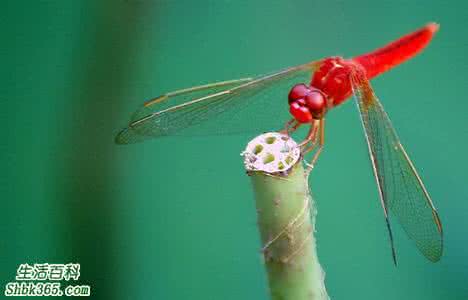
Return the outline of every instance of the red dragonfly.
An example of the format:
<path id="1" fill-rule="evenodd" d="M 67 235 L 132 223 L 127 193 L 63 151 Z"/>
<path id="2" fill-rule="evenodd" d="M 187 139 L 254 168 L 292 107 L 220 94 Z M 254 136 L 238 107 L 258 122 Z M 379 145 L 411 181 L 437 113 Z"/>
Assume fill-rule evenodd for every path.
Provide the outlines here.
<path id="1" fill-rule="evenodd" d="M 443 250 L 443 238 L 441 221 L 429 195 L 411 160 L 401 144 L 389 118 L 371 86 L 369 80 L 413 57 L 426 47 L 439 27 L 437 23 L 431 23 L 416 31 L 406 35 L 375 51 L 349 59 L 338 57 L 331 57 L 293 67 L 265 76 L 220 82 L 174 91 L 148 101 L 133 115 L 127 128 L 123 129 L 116 137 L 116 144 L 126 144 L 139 142 L 152 138 L 188 132 L 193 128 L 195 133 L 242 132 L 251 129 L 245 127 L 246 113 L 252 112 L 255 125 L 250 124 L 257 132 L 270 130 L 278 126 L 279 115 L 286 110 L 272 101 L 279 93 L 288 98 L 289 109 L 292 119 L 286 123 L 285 130 L 288 134 L 305 124 L 310 126 L 309 132 L 301 145 L 304 152 L 316 149 L 311 166 L 316 162 L 324 143 L 324 120 L 327 112 L 342 103 L 353 95 L 357 102 L 389 235 L 393 260 L 396 265 L 396 256 L 389 216 L 389 211 L 396 217 L 409 237 L 413 240 L 420 251 L 429 261 L 436 262 L 441 258 Z"/>

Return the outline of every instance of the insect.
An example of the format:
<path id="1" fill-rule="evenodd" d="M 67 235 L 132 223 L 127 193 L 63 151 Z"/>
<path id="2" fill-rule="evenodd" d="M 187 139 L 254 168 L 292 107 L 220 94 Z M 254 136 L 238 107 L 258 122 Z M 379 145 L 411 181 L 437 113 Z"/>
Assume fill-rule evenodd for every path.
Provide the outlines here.
<path id="1" fill-rule="evenodd" d="M 276 108 L 283 110 L 283 106 L 272 103 L 272 96 L 282 94 L 286 98 L 292 118 L 286 122 L 283 131 L 289 134 L 304 124 L 310 126 L 307 136 L 300 144 L 303 152 L 315 151 L 309 167 L 315 164 L 323 148 L 324 140 L 325 117 L 330 110 L 344 102 L 352 96 L 356 99 L 362 123 L 389 235 L 393 260 L 396 265 L 396 254 L 390 222 L 389 211 L 396 217 L 409 237 L 413 240 L 420 251 L 429 261 L 436 262 L 441 258 L 443 250 L 443 232 L 440 219 L 431 199 L 421 179 L 398 137 L 387 114 L 372 88 L 370 80 L 421 52 L 429 43 L 440 26 L 435 23 L 431 23 L 390 43 L 372 52 L 349 59 L 338 57 L 330 57 L 289 68 L 269 75 L 214 83 L 171 92 L 150 100 L 134 113 L 127 128 L 123 129 L 116 137 L 116 144 L 129 144 L 143 141 L 151 138 L 177 134 L 191 128 L 199 128 L 204 132 L 213 132 L 217 129 L 227 127 L 244 131 L 242 117 L 246 107 L 258 106 L 255 116 L 257 132 L 262 129 L 269 130 L 278 126 L 279 119 L 261 111 Z M 234 122 L 235 126 L 226 126 L 230 122 Z M 224 115 L 224 122 L 218 121 Z"/>

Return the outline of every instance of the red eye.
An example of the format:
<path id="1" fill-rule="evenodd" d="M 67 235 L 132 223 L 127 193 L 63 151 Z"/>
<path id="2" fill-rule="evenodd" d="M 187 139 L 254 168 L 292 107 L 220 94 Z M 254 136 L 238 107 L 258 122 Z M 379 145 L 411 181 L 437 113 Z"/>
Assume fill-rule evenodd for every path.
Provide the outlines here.
<path id="1" fill-rule="evenodd" d="M 301 99 L 296 99 L 298 100 L 291 102 L 291 104 L 294 103 L 292 102 L 297 103 L 301 106 L 306 106 L 306 100 L 303 98 L 299 98 Z"/>
<path id="2" fill-rule="evenodd" d="M 304 84 L 296 84 L 290 91 L 288 97 L 288 102 L 289 104 L 292 102 L 301 98 L 304 98 L 310 91 L 309 87 Z"/>
<path id="3" fill-rule="evenodd" d="M 296 120 L 302 123 L 308 123 L 312 121 L 312 115 L 307 107 L 303 106 L 296 102 L 292 102 L 290 105 L 290 111 L 291 115 L 293 115 Z"/>
<path id="4" fill-rule="evenodd" d="M 321 93 L 316 91 L 313 91 L 308 94 L 305 97 L 306 104 L 309 109 L 312 113 L 321 113 L 324 109 L 326 105 L 326 102 L 324 97 Z"/>

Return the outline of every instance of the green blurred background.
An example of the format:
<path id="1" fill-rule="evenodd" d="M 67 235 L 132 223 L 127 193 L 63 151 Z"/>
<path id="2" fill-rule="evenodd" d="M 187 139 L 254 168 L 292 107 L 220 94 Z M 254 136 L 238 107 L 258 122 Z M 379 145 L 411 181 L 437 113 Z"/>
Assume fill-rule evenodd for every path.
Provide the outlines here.
<path id="1" fill-rule="evenodd" d="M 319 211 L 317 229 L 319 255 L 326 273 L 326 283 L 331 299 L 468 299 L 468 192 L 466 188 L 468 143 L 467 102 L 468 5 L 460 1 L 153 1 L 142 0 L 108 1 L 11 1 L 1 2 L 0 94 L 2 122 L 0 196 L 2 200 L 1 218 L 0 279 L 2 295 L 6 282 L 13 281 L 19 264 L 39 262 L 62 263 L 81 262 L 81 283 L 91 285 L 94 299 L 268 299 L 265 276 L 260 257 L 255 211 L 249 179 L 244 173 L 239 154 L 251 135 L 246 134 L 217 137 L 173 137 L 125 147 L 113 145 L 113 137 L 128 120 L 129 115 L 143 100 L 167 91 L 204 83 L 265 73 L 330 55 L 352 56 L 375 48 L 430 21 L 438 21 L 442 28 L 428 49 L 414 60 L 374 80 L 374 87 L 433 196 L 445 227 L 445 252 L 441 262 L 431 265 L 395 225 L 396 243 L 400 263 L 397 269 L 392 264 L 384 222 L 361 128 L 355 106 L 351 102 L 328 114 L 327 147 L 311 179 L 313 192 Z"/>

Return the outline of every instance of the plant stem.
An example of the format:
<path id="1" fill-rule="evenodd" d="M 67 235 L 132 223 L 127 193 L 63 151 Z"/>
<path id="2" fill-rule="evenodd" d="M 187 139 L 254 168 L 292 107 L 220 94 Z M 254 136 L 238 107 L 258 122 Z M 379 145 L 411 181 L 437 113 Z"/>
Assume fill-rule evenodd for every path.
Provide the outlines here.
<path id="1" fill-rule="evenodd" d="M 251 165 L 246 164 L 253 186 L 256 203 L 258 223 L 262 244 L 262 250 L 268 277 L 271 296 L 272 300 L 316 300 L 329 299 L 324 284 L 324 274 L 318 260 L 314 235 L 316 210 L 308 189 L 308 177 L 305 173 L 301 161 L 301 156 L 291 152 L 294 146 L 285 146 L 285 139 L 277 139 L 278 146 L 274 147 L 262 143 L 272 133 L 268 133 L 254 139 L 249 145 L 243 157 L 248 157 L 250 161 L 263 162 L 271 168 L 268 172 L 257 167 L 253 169 Z M 257 149 L 256 160 L 247 154 L 249 146 L 253 149 Z M 270 164 L 281 166 L 276 171 L 272 171 Z M 287 143 L 296 143 L 289 139 Z M 259 147 L 264 150 L 258 152 Z M 293 160 L 287 160 L 287 156 Z M 268 155 L 269 159 L 265 159 Z"/>

